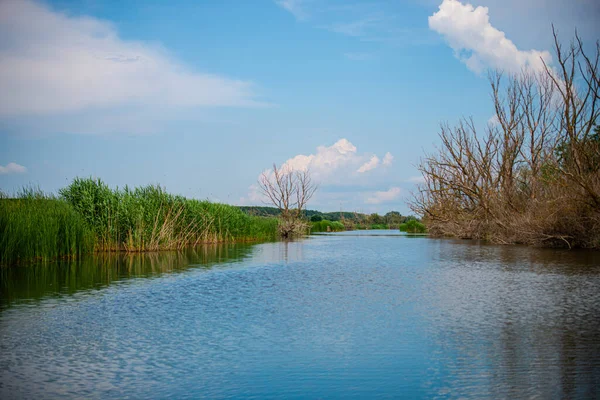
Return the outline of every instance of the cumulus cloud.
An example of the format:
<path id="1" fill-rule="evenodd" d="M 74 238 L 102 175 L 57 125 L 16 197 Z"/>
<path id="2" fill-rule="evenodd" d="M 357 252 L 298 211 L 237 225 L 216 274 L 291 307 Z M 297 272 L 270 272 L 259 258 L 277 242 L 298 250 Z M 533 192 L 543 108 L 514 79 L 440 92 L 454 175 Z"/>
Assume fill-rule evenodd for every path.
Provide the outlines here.
<path id="1" fill-rule="evenodd" d="M 331 146 L 318 146 L 316 154 L 304 155 L 298 155 L 287 160 L 282 166 L 283 169 L 303 171 L 310 169 L 311 173 L 321 179 L 323 179 L 338 169 L 356 163 L 360 158 L 357 154 L 357 148 L 347 139 L 344 138 L 339 140 Z"/>
<path id="2" fill-rule="evenodd" d="M 340 184 L 341 179 L 349 182 L 359 178 L 365 173 L 373 170 L 380 166 L 380 158 L 372 153 L 359 154 L 356 147 L 349 140 L 342 138 L 330 146 L 318 146 L 315 154 L 304 155 L 300 154 L 289 159 L 282 164 L 281 168 L 289 170 L 305 171 L 309 169 L 314 179 L 320 183 L 331 184 Z M 386 156 L 389 163 L 390 161 L 391 153 L 387 152 Z"/>
<path id="3" fill-rule="evenodd" d="M 0 165 L 0 175 L 14 174 L 25 173 L 27 172 L 27 168 L 23 166 L 13 162 L 11 162 L 4 166 Z"/>
<path id="4" fill-rule="evenodd" d="M 160 47 L 142 42 L 121 39 L 113 25 L 106 21 L 86 16 L 71 16 L 53 10 L 42 4 L 27 0 L 9 0 L 0 2 L 0 117 L 52 115 L 129 106 L 154 107 L 251 106 L 259 105 L 255 98 L 253 86 L 251 82 L 193 71 L 176 60 Z"/>
<path id="5" fill-rule="evenodd" d="M 487 7 L 480 6 L 476 7 L 470 4 L 464 4 L 457 0 L 443 0 L 438 11 L 429 17 L 429 28 L 444 36 L 456 55 L 472 71 L 479 73 L 488 68 L 496 68 L 511 72 L 518 72 L 525 68 L 535 70 L 540 70 L 544 69 L 543 63 L 550 64 L 552 55 L 547 51 L 530 50 L 526 51 L 519 50 L 513 42 L 506 37 L 505 33 L 491 25 Z"/>
<path id="6" fill-rule="evenodd" d="M 374 156 L 372 156 L 370 160 L 363 164 L 357 171 L 359 173 L 363 173 L 371 170 L 375 168 L 379 165 L 380 160 L 379 159 L 375 154 Z"/>
<path id="7" fill-rule="evenodd" d="M 382 165 L 383 164 L 385 166 L 391 166 L 394 158 L 392 154 L 389 152 L 387 152 L 384 156 Z"/>
<path id="8" fill-rule="evenodd" d="M 401 189 L 398 187 L 393 187 L 386 191 L 379 191 L 375 192 L 367 198 L 365 202 L 368 204 L 380 204 L 390 202 L 395 200 L 399 198 L 401 194 Z"/>
<path id="9" fill-rule="evenodd" d="M 283 171 L 309 171 L 314 182 L 320 185 L 319 194 L 337 192 L 354 193 L 363 192 L 366 187 L 376 185 L 380 187 L 385 178 L 388 169 L 380 168 L 382 164 L 379 157 L 371 153 L 359 153 L 355 145 L 343 138 L 329 146 L 318 146 L 315 153 L 306 155 L 300 154 L 286 160 L 280 167 Z M 257 204 L 262 203 L 265 199 L 258 186 L 255 184 L 250 186 L 247 196 L 240 199 L 240 204 L 252 203 Z M 389 152 L 383 158 L 390 164 L 393 157 Z M 272 174 L 272 170 L 262 171 L 268 175 Z"/>

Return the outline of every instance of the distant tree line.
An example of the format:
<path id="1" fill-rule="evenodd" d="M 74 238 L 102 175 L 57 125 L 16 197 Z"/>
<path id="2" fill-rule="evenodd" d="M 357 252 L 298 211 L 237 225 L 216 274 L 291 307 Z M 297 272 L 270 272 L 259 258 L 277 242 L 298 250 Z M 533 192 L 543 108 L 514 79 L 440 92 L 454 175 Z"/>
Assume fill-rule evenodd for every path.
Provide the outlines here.
<path id="1" fill-rule="evenodd" d="M 368 214 L 344 211 L 336 212 L 323 212 L 316 210 L 304 210 L 303 217 L 314 224 L 322 221 L 337 222 L 343 225 L 346 230 L 361 229 L 400 229 L 402 225 L 411 221 L 415 221 L 421 223 L 420 219 L 412 215 L 403 215 L 397 211 L 391 211 L 383 215 L 380 215 L 376 213 Z M 265 206 L 239 206 L 240 209 L 249 215 L 258 216 L 276 217 L 280 216 L 281 212 L 278 208 Z M 420 232 L 424 231 L 424 228 L 414 228 L 414 223 L 413 228 Z M 335 230 L 339 230 L 340 225 L 335 225 Z M 318 226 L 329 226 L 326 224 L 321 224 Z"/>

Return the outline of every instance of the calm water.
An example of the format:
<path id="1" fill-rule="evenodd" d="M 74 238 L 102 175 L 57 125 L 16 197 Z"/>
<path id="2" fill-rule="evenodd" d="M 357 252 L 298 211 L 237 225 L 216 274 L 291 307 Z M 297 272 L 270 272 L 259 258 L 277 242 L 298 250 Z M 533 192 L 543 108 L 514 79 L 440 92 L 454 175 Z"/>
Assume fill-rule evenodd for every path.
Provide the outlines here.
<path id="1" fill-rule="evenodd" d="M 389 236 L 380 231 L 378 236 L 344 234 L 316 236 L 296 242 L 198 248 L 194 251 L 85 259 L 78 263 L 14 269 L 2 272 L 0 304 L 0 398 L 221 398 L 225 397 L 348 398 L 398 397 L 414 398 L 600 398 L 600 253 L 480 245 L 472 242 Z"/>

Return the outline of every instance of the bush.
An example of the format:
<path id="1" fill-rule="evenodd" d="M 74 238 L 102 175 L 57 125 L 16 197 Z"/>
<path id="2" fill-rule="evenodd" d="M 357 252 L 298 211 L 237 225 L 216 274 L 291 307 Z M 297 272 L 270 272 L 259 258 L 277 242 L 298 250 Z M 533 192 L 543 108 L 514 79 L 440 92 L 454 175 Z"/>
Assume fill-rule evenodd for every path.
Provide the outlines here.
<path id="1" fill-rule="evenodd" d="M 400 224 L 399 230 L 404 232 L 411 233 L 424 233 L 428 232 L 424 224 L 415 219 L 412 219 L 402 224 Z"/>
<path id="2" fill-rule="evenodd" d="M 322 221 L 312 223 L 311 233 L 326 232 L 333 232 L 344 231 L 345 229 L 344 225 L 341 222 L 337 221 L 322 220 Z"/>
<path id="3" fill-rule="evenodd" d="M 372 224 L 370 227 L 370 229 L 375 230 L 385 230 L 389 229 L 388 225 L 384 224 Z"/>

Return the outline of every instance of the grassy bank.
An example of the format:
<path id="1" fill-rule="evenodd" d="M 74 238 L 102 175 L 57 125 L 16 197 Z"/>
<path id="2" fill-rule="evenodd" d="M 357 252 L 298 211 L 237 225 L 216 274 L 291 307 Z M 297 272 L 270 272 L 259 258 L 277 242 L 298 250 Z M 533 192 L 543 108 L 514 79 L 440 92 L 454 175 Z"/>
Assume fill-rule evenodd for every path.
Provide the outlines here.
<path id="1" fill-rule="evenodd" d="M 234 206 L 190 199 L 166 193 L 160 186 L 148 186 L 135 188 L 111 189 L 99 179 L 75 179 L 71 185 L 59 191 L 59 197 L 45 195 L 34 191 L 26 191 L 12 199 L 0 199 L 0 264 L 10 264 L 25 260 L 38 259 L 47 260 L 59 257 L 73 256 L 92 251 L 151 251 L 177 249 L 202 243 L 269 240 L 275 238 L 277 230 L 277 220 L 273 218 L 255 217 L 247 215 Z"/>

